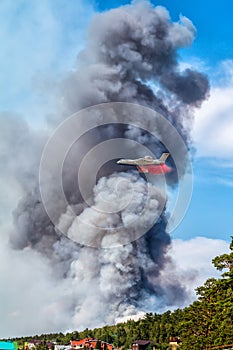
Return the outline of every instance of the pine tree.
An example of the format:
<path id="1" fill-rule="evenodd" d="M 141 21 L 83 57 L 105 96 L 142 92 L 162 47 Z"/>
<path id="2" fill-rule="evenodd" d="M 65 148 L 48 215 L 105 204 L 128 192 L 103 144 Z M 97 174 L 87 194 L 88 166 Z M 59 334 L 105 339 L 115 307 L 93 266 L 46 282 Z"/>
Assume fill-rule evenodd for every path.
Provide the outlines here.
<path id="1" fill-rule="evenodd" d="M 233 251 L 229 254 L 224 254 L 213 259 L 213 263 L 218 270 L 228 269 L 229 270 L 223 273 L 222 278 L 218 279 L 211 278 L 206 281 L 205 284 L 197 289 L 198 300 L 184 310 L 183 319 L 180 324 L 180 326 L 182 333 L 182 345 L 184 349 L 191 348 L 194 350 L 202 350 L 211 346 L 222 345 L 229 343 L 233 343 L 233 281 L 232 277 L 233 257 Z M 230 246 L 231 252 L 233 249 L 233 238 Z"/>

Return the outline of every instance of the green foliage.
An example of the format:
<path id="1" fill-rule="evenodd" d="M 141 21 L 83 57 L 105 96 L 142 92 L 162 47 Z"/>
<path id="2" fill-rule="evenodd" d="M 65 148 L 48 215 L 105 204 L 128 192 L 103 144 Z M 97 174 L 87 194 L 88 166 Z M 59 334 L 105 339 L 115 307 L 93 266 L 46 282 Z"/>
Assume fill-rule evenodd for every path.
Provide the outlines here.
<path id="1" fill-rule="evenodd" d="M 233 278 L 233 238 L 232 236 L 232 241 L 230 245 L 230 250 L 232 251 L 228 254 L 224 254 L 216 257 L 212 260 L 212 262 L 217 269 L 218 270 L 222 271 L 224 269 L 228 269 L 228 271 L 222 274 L 224 275 L 221 276 L 225 277 L 229 277 Z"/>
<path id="2" fill-rule="evenodd" d="M 97 350 L 101 350 L 101 342 L 98 340 L 96 344 L 96 348 Z"/>
<path id="3" fill-rule="evenodd" d="M 182 347 L 186 350 L 188 346 L 192 346 L 192 350 L 200 350 L 214 346 L 233 343 L 233 281 L 232 277 L 233 257 L 233 251 L 229 254 L 224 254 L 213 259 L 213 263 L 218 270 L 227 269 L 229 271 L 224 272 L 221 279 L 216 279 L 212 278 L 207 280 L 204 285 L 198 288 L 197 289 L 198 300 L 183 311 L 183 316 L 180 322 L 180 336 L 182 339 Z M 233 239 L 229 249 L 233 250 Z"/>

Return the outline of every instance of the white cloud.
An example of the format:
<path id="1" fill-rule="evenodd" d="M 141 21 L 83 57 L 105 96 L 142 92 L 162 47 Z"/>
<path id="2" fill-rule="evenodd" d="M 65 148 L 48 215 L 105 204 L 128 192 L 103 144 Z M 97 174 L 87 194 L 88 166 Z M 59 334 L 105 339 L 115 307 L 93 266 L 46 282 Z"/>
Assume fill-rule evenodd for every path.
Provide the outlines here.
<path id="1" fill-rule="evenodd" d="M 224 185 L 229 187 L 233 187 L 233 180 L 232 179 L 228 179 L 220 178 L 218 179 L 219 183 L 220 183 Z"/>
<path id="2" fill-rule="evenodd" d="M 176 264 L 178 276 L 181 278 L 188 291 L 192 300 L 195 298 L 195 294 L 194 289 L 201 285 L 209 278 L 214 277 L 218 278 L 221 274 L 212 264 L 212 260 L 215 256 L 223 254 L 229 251 L 229 243 L 223 240 L 217 239 L 211 239 L 204 237 L 198 237 L 188 240 L 174 239 L 169 254 L 172 257 Z"/>
<path id="3" fill-rule="evenodd" d="M 203 103 L 201 109 L 197 111 L 194 125 L 193 136 L 196 148 L 197 148 L 197 156 L 204 157 L 213 157 L 228 158 L 233 156 L 233 98 L 232 100 L 233 92 L 233 61 L 227 61 L 222 63 L 220 71 L 222 72 L 222 77 L 225 77 L 225 87 L 222 80 L 219 81 L 219 87 L 212 87 L 209 99 Z M 219 72 L 216 76 L 220 76 Z M 226 76 L 226 69 L 228 74 Z"/>

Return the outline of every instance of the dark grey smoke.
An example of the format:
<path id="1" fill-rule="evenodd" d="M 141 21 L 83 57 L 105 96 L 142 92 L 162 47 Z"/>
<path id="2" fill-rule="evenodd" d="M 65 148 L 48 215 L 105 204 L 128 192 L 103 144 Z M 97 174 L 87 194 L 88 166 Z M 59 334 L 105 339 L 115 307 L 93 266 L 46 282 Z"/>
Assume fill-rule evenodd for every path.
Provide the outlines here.
<path id="1" fill-rule="evenodd" d="M 65 117 L 83 108 L 105 102 L 132 102 L 147 106 L 160 112 L 168 118 L 188 143 L 190 125 L 194 107 L 198 107 L 208 95 L 209 85 L 205 76 L 193 70 L 180 71 L 177 59 L 177 50 L 191 44 L 195 35 L 195 28 L 187 18 L 182 17 L 179 23 L 171 22 L 168 12 L 162 7 L 155 8 L 148 2 L 142 2 L 95 15 L 89 30 L 89 36 L 86 47 L 79 56 L 75 70 L 60 84 L 64 108 L 55 123 L 57 124 Z M 54 270 L 58 278 L 70 279 L 70 284 L 73 292 L 71 297 L 75 306 L 74 312 L 67 310 L 72 318 L 72 325 L 77 327 L 86 326 L 94 326 L 106 322 L 114 322 L 121 316 L 135 314 L 140 310 L 146 311 L 150 308 L 159 308 L 166 305 L 179 304 L 186 297 L 184 288 L 175 278 L 165 283 L 160 278 L 160 273 L 167 263 L 171 264 L 166 255 L 171 240 L 166 231 L 166 219 L 164 211 L 154 227 L 138 240 L 127 245 L 112 249 L 94 249 L 75 243 L 56 230 L 50 221 L 42 205 L 38 187 L 38 168 L 31 170 L 33 182 L 25 191 L 23 196 L 14 212 L 15 230 L 10 239 L 15 249 L 22 249 L 28 246 L 47 256 L 54 266 Z M 147 145 L 162 147 L 160 143 L 135 129 L 126 127 L 115 129 L 111 127 L 93 133 L 75 145 L 71 151 L 73 155 L 67 164 L 64 176 L 66 194 L 78 217 L 73 217 L 68 208 L 59 208 L 59 201 L 53 201 L 61 226 L 66 229 L 69 238 L 77 231 L 87 235 L 87 228 L 80 227 L 79 219 L 87 216 L 90 221 L 101 222 L 106 218 L 96 216 L 82 201 L 79 193 L 74 194 L 72 165 L 82 159 L 82 155 L 86 150 L 107 137 L 129 136 Z M 114 176 L 118 179 L 124 175 L 120 174 L 101 178 L 95 189 L 93 201 L 105 192 L 107 197 L 112 195 L 111 189 L 101 188 L 104 181 L 106 185 L 114 180 Z M 128 174 L 126 180 L 139 186 L 138 194 L 143 197 L 145 181 L 136 174 Z M 126 235 L 134 229 L 126 225 L 123 216 L 113 219 L 124 225 Z M 33 141 L 37 166 L 39 162 L 38 150 L 41 150 L 42 141 L 38 141 L 38 145 Z M 134 214 L 139 210 L 137 201 L 130 214 Z M 30 140 L 22 141 L 21 153 L 26 144 L 31 144 Z M 154 198 L 160 203 L 160 198 L 157 193 Z M 26 177 L 19 180 L 23 183 L 27 182 Z M 34 140 L 40 137 L 33 135 Z M 102 176 L 108 173 L 101 172 Z M 151 86 L 156 86 L 156 91 Z"/>
<path id="2" fill-rule="evenodd" d="M 190 69 L 180 72 L 177 57 L 177 50 L 191 44 L 194 38 L 196 30 L 192 23 L 186 17 L 181 17 L 180 23 L 172 23 L 166 9 L 162 7 L 153 8 L 148 1 L 140 3 L 115 9 L 105 13 L 96 15 L 91 24 L 89 31 L 89 38 L 85 50 L 79 55 L 76 72 L 72 73 L 64 83 L 63 92 L 65 99 L 66 113 L 71 114 L 82 108 L 103 102 L 121 101 L 137 103 L 148 106 L 162 112 L 170 118 L 179 131 L 185 133 L 182 123 L 183 113 L 187 113 L 186 118 L 191 114 L 191 107 L 199 105 L 201 101 L 207 97 L 209 90 L 209 84 L 207 78 L 202 74 Z M 151 82 L 159 85 L 156 95 L 150 86 Z"/>

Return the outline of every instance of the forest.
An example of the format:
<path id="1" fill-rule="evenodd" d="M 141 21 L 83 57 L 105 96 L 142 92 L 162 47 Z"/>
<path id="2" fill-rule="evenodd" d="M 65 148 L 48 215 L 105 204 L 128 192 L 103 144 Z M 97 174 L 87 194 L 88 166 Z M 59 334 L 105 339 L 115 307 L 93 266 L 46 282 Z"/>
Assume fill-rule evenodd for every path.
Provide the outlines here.
<path id="1" fill-rule="evenodd" d="M 116 348 L 122 348 L 122 350 L 131 349 L 132 342 L 139 339 L 144 340 L 150 340 L 154 343 L 153 348 L 162 350 L 169 349 L 169 339 L 173 336 L 178 336 L 182 342 L 179 349 L 184 349 L 201 350 L 228 344 L 233 344 L 233 236 L 230 246 L 230 252 L 216 257 L 212 261 L 216 269 L 222 271 L 221 277 L 217 279 L 213 278 L 208 279 L 204 284 L 196 289 L 197 299 L 189 306 L 183 309 L 178 309 L 172 312 L 167 310 L 164 314 L 148 313 L 141 319 L 137 321 L 132 320 L 114 325 L 107 325 L 101 328 L 90 329 L 86 329 L 82 331 L 75 331 L 66 334 L 60 333 L 44 334 L 12 339 L 16 341 L 22 347 L 24 342 L 33 339 L 38 339 L 42 340 L 39 350 L 46 350 L 46 342 L 52 341 L 58 344 L 67 344 L 72 340 L 81 339 L 87 337 L 93 337 L 112 344 Z"/>

